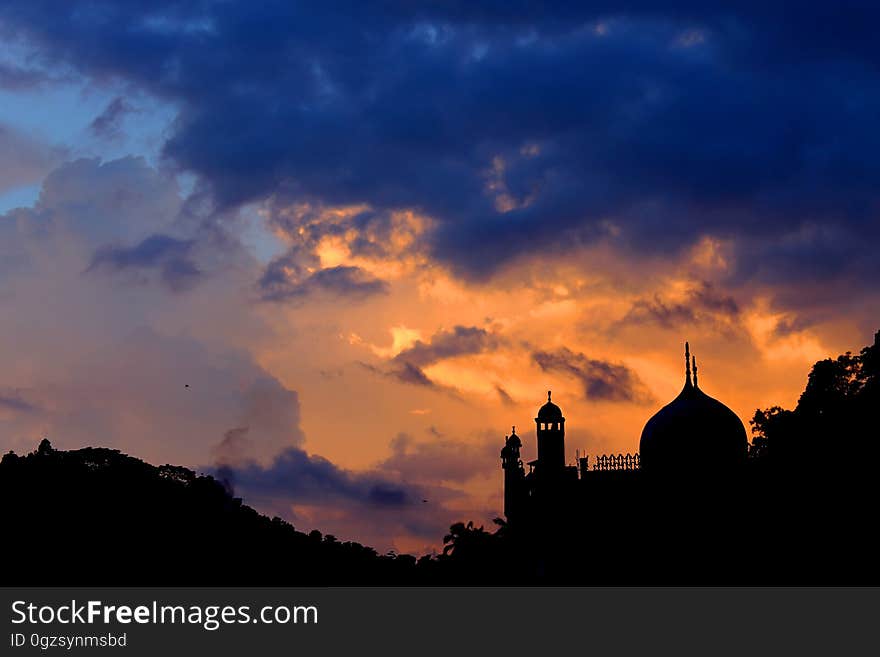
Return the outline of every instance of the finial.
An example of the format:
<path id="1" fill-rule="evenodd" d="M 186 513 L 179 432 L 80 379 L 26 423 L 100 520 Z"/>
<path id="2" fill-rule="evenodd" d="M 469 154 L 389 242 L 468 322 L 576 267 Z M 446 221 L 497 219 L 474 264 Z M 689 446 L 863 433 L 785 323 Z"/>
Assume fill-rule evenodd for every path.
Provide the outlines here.
<path id="1" fill-rule="evenodd" d="M 693 372 L 693 381 L 694 387 L 698 387 L 697 368 L 695 357 L 696 356 L 692 356 Z"/>
<path id="2" fill-rule="evenodd" d="M 547 398 L 548 403 L 550 403 L 551 399 L 551 391 L 549 390 L 548 389 Z"/>
<path id="3" fill-rule="evenodd" d="M 515 435 L 515 425 L 513 425 L 512 428 L 512 434 L 510 435 Z"/>
<path id="4" fill-rule="evenodd" d="M 689 348 L 689 344 L 686 340 L 685 347 L 686 375 L 686 384 L 689 385 L 691 384 L 691 362 Z"/>

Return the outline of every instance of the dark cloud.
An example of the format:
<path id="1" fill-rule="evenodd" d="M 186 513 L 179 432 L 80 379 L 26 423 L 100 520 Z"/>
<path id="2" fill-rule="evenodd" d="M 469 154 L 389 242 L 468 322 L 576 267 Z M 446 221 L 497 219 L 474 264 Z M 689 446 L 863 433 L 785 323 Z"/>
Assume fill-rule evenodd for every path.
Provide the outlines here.
<path id="1" fill-rule="evenodd" d="M 636 373 L 624 365 L 590 358 L 581 353 L 575 353 L 564 347 L 552 352 L 538 351 L 532 354 L 533 361 L 544 371 L 553 371 L 565 373 L 579 380 L 582 386 L 585 399 L 599 401 L 646 403 L 651 400 L 650 394 Z"/>
<path id="2" fill-rule="evenodd" d="M 17 413 L 32 413 L 37 411 L 38 407 L 23 396 L 20 391 L 0 388 L 0 410 L 5 410 Z"/>
<path id="3" fill-rule="evenodd" d="M 394 250 L 390 248 L 397 227 L 389 212 L 377 212 L 366 209 L 350 212 L 333 212 L 334 208 L 325 205 L 319 202 L 310 204 L 305 207 L 299 206 L 296 211 L 291 212 L 284 197 L 273 197 L 267 205 L 269 219 L 272 227 L 299 245 L 294 250 L 298 258 L 302 258 L 302 252 L 312 252 L 322 239 L 329 237 L 344 239 L 352 255 L 373 258 L 385 258 L 395 256 Z"/>
<path id="4" fill-rule="evenodd" d="M 457 390 L 436 383 L 422 369 L 443 360 L 464 355 L 472 355 L 496 349 L 502 344 L 502 338 L 479 327 L 468 327 L 459 325 L 450 330 L 437 331 L 427 342 L 418 339 L 412 346 L 403 350 L 391 359 L 386 369 L 363 363 L 359 363 L 370 371 L 393 379 L 405 384 L 421 386 L 449 393 L 457 397 Z"/>
<path id="5" fill-rule="evenodd" d="M 310 276 L 306 283 L 306 287 L 313 287 L 325 292 L 329 292 L 335 295 L 350 298 L 364 298 L 387 293 L 389 287 L 386 282 L 371 275 L 361 268 L 353 266 L 336 266 L 319 270 Z"/>
<path id="6" fill-rule="evenodd" d="M 103 246 L 95 252 L 87 271 L 106 270 L 115 272 L 134 271 L 140 273 L 151 271 L 157 271 L 163 284 L 172 291 L 179 292 L 189 289 L 196 283 L 202 273 L 193 258 L 194 240 L 182 240 L 173 238 L 167 235 L 155 234 L 130 247 L 114 245 Z"/>
<path id="7" fill-rule="evenodd" d="M 509 393 L 500 385 L 496 385 L 495 389 L 502 403 L 507 406 L 514 406 L 515 402 Z"/>
<path id="8" fill-rule="evenodd" d="M 410 347 L 402 351 L 392 358 L 387 370 L 370 369 L 380 372 L 403 383 L 444 390 L 455 394 L 454 390 L 439 385 L 426 375 L 423 368 L 443 360 L 464 355 L 472 355 L 496 349 L 502 344 L 501 338 L 479 327 L 467 327 L 458 325 L 451 330 L 442 330 L 436 333 L 426 342 L 418 340 Z"/>
<path id="9" fill-rule="evenodd" d="M 419 367 L 408 362 L 403 362 L 391 369 L 388 374 L 399 381 L 403 383 L 428 387 L 432 388 L 439 387 Z"/>
<path id="10" fill-rule="evenodd" d="M 875 214 L 880 168 L 875 120 L 880 108 L 879 51 L 871 27 L 880 19 L 880 7 L 860 2 L 832 8 L 821 3 L 738 2 L 605 3 L 433 3 L 415 8 L 408 3 L 263 3 L 257 11 L 248 2 L 119 4 L 106 0 L 88 3 L 88 20 L 80 20 L 81 4 L 16 0 L 4 3 L 0 19 L 43 53 L 97 78 L 119 77 L 176 103 L 182 111 L 164 148 L 165 156 L 209 183 L 220 207 L 264 197 L 331 204 L 367 203 L 379 217 L 396 208 L 413 208 L 436 220 L 422 246 L 465 276 L 484 277 L 520 254 L 556 251 L 605 238 L 640 253 L 674 254 L 706 233 L 735 240 L 744 264 L 736 266 L 736 281 L 805 276 L 815 269 L 868 286 L 880 271 L 871 246 L 880 236 Z M 822 239 L 794 239 L 809 225 L 843 225 L 840 247 L 822 248 Z"/>
<path id="11" fill-rule="evenodd" d="M 305 503 L 331 507 L 342 501 L 366 506 L 399 507 L 414 505 L 422 500 L 422 491 L 415 487 L 399 484 L 378 474 L 353 472 L 340 468 L 328 460 L 319 456 L 311 455 L 298 448 L 290 448 L 282 452 L 268 467 L 252 463 L 234 468 L 236 485 L 256 496 L 281 496 L 293 503 Z"/>
<path id="12" fill-rule="evenodd" d="M 488 450 L 444 441 L 434 445 L 417 443 L 405 436 L 398 436 L 392 443 L 392 455 L 371 470 L 357 471 L 345 469 L 320 456 L 309 454 L 297 446 L 284 450 L 270 463 L 263 465 L 252 462 L 207 469 L 248 502 L 267 513 L 275 513 L 297 524 L 313 522 L 306 510 L 316 507 L 318 527 L 342 537 L 354 535 L 376 547 L 389 546 L 395 537 L 408 536 L 435 543 L 440 532 L 460 515 L 460 511 L 450 510 L 446 503 L 464 498 L 464 492 L 437 482 L 443 481 L 458 482 L 466 480 L 475 469 L 488 465 Z M 480 509 L 479 515 L 491 517 L 492 510 Z M 455 449 L 466 458 L 456 462 Z M 466 463 L 467 458 L 475 459 L 476 463 Z"/>
<path id="13" fill-rule="evenodd" d="M 772 333 L 778 337 L 782 338 L 799 333 L 810 327 L 811 323 L 808 318 L 795 316 L 784 316 L 777 321 Z"/>
<path id="14" fill-rule="evenodd" d="M 403 384 L 419 386 L 438 391 L 450 394 L 453 398 L 459 398 L 457 390 L 439 384 L 433 380 L 419 367 L 410 363 L 405 362 L 401 363 L 393 363 L 388 367 L 384 368 L 360 361 L 357 361 L 359 365 L 371 373 L 388 378 Z"/>
<path id="15" fill-rule="evenodd" d="M 298 448 L 289 448 L 268 465 L 249 464 L 216 468 L 210 471 L 242 498 L 267 513 L 275 513 L 299 525 L 303 522 L 317 524 L 321 530 L 343 537 L 355 536 L 369 544 L 382 548 L 401 536 L 416 537 L 427 542 L 435 542 L 442 528 L 452 523 L 457 513 L 446 508 L 445 502 L 462 496 L 461 492 L 434 484 L 424 485 L 400 482 L 391 473 L 379 470 L 361 471 L 346 470 L 319 456 L 309 454 Z M 301 516 L 304 510 L 318 508 L 317 520 L 313 521 L 309 515 Z"/>
<path id="16" fill-rule="evenodd" d="M 388 293 L 388 283 L 355 266 L 339 266 L 323 268 L 315 252 L 321 241 L 329 237 L 343 240 L 351 255 L 372 258 L 386 258 L 394 255 L 388 248 L 393 236 L 393 223 L 388 215 L 368 211 L 338 212 L 319 204 L 298 207 L 293 212 L 276 198 L 267 203 L 269 223 L 274 230 L 284 235 L 293 245 L 286 253 L 273 259 L 266 267 L 258 283 L 260 294 L 264 300 L 296 302 L 316 294 L 320 294 L 357 300 Z"/>
<path id="17" fill-rule="evenodd" d="M 320 269 L 316 258 L 300 249 L 294 249 L 286 254 L 278 257 L 268 264 L 258 282 L 258 289 L 263 300 L 277 302 L 301 302 L 310 296 L 322 295 L 353 300 L 362 300 L 378 295 L 387 294 L 389 288 L 388 283 L 373 276 L 361 268 L 353 266 L 337 266 Z"/>
<path id="18" fill-rule="evenodd" d="M 418 340 L 410 347 L 402 351 L 394 357 L 394 361 L 401 363 L 407 363 L 422 367 L 447 359 L 463 355 L 472 355 L 496 349 L 501 343 L 501 338 L 479 327 L 468 327 L 459 325 L 454 327 L 451 331 L 445 330 L 435 333 L 428 342 Z"/>
<path id="19" fill-rule="evenodd" d="M 113 99 L 108 104 L 101 114 L 96 117 L 90 124 L 90 129 L 94 135 L 103 138 L 113 138 L 119 135 L 121 131 L 121 124 L 125 116 L 135 110 L 125 98 L 120 96 Z"/>
<path id="20" fill-rule="evenodd" d="M 635 324 L 653 323 L 666 328 L 675 328 L 683 325 L 722 320 L 735 320 L 739 317 L 740 307 L 732 296 L 721 293 L 711 284 L 704 281 L 688 292 L 684 301 L 670 301 L 657 294 L 651 299 L 640 299 L 635 302 L 622 321 Z"/>

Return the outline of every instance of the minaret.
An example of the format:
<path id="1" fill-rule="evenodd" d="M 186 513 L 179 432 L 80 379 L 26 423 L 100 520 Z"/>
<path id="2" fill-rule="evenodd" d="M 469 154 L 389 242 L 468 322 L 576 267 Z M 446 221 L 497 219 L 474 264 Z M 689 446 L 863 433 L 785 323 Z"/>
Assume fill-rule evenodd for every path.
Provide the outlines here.
<path id="1" fill-rule="evenodd" d="M 525 489 L 525 478 L 523 465 L 520 456 L 520 449 L 522 445 L 520 438 L 516 435 L 514 426 L 510 435 L 506 437 L 504 446 L 501 451 L 502 467 L 504 471 L 504 513 L 509 523 L 522 515 Z"/>
<path id="2" fill-rule="evenodd" d="M 689 344 L 686 340 L 685 347 L 685 352 L 686 374 L 686 380 L 685 387 L 688 388 L 692 386 L 691 379 L 691 358 L 689 350 Z"/>
<path id="3" fill-rule="evenodd" d="M 536 427 L 538 452 L 537 471 L 539 477 L 553 477 L 561 475 L 565 468 L 564 427 L 565 419 L 560 408 L 551 401 L 551 391 L 547 392 L 547 403 L 540 408 L 535 419 Z"/>

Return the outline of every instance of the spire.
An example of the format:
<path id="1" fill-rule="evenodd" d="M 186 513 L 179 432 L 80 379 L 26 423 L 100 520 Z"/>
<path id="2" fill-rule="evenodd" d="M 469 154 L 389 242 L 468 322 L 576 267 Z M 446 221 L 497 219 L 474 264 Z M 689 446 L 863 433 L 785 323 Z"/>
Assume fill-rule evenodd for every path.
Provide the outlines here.
<path id="1" fill-rule="evenodd" d="M 685 347 L 686 375 L 686 385 L 689 386 L 691 385 L 691 361 L 689 349 L 689 344 L 686 340 Z"/>
<path id="2" fill-rule="evenodd" d="M 697 368 L 695 357 L 696 356 L 692 356 L 693 374 L 693 383 L 695 388 L 698 387 Z"/>
<path id="3" fill-rule="evenodd" d="M 552 402 L 551 401 L 551 391 L 549 390 L 548 389 L 547 398 L 548 403 Z"/>
<path id="4" fill-rule="evenodd" d="M 512 426 L 512 431 L 511 435 L 516 435 L 515 432 L 515 425 Z"/>

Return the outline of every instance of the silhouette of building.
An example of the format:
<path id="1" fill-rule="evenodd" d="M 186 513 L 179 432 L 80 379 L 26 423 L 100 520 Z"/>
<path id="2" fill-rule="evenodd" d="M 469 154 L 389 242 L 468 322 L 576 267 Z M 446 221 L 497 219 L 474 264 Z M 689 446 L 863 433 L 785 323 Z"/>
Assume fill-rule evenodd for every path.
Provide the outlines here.
<path id="1" fill-rule="evenodd" d="M 536 415 L 537 458 L 527 463 L 527 473 L 521 459 L 522 442 L 514 426 L 501 451 L 502 466 L 504 473 L 504 513 L 509 523 L 517 523 L 539 513 L 549 519 L 579 501 L 593 483 L 632 481 L 645 477 L 682 481 L 692 477 L 714 476 L 734 470 L 746 461 L 748 444 L 745 428 L 738 416 L 724 404 L 707 395 L 698 387 L 696 361 L 690 355 L 689 344 L 685 343 L 685 384 L 680 394 L 651 417 L 644 426 L 638 452 L 595 456 L 592 465 L 588 454 L 577 454 L 575 464 L 567 464 L 565 457 L 565 418 L 560 407 L 553 403 L 550 390 L 546 402 Z"/>
<path id="2" fill-rule="evenodd" d="M 748 446 L 747 436 L 743 423 L 735 413 L 722 403 L 705 394 L 698 386 L 696 360 L 691 360 L 688 342 L 685 346 L 686 378 L 684 387 L 678 396 L 649 419 L 642 432 L 639 449 L 641 466 L 650 471 L 677 472 L 683 471 L 728 469 L 737 466 L 746 459 Z M 691 365 L 693 365 L 693 382 L 691 376 Z"/>

